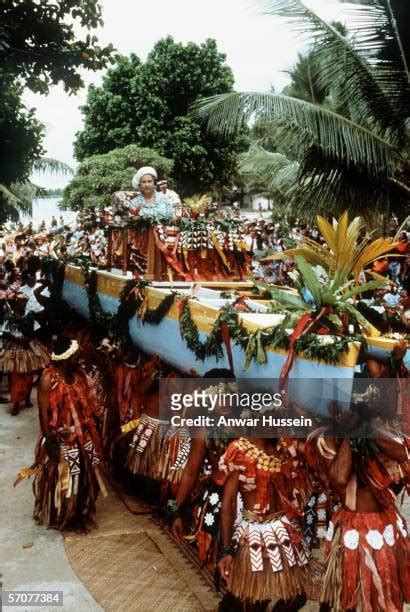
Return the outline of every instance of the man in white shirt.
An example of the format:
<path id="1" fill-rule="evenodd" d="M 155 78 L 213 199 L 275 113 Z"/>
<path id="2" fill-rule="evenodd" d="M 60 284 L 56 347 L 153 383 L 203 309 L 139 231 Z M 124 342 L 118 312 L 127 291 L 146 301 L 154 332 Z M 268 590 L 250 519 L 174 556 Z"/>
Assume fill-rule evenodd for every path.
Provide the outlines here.
<path id="1" fill-rule="evenodd" d="M 162 194 L 168 197 L 174 207 L 177 207 L 181 206 L 181 202 L 180 197 L 175 191 L 168 189 L 168 184 L 166 180 L 162 180 L 157 183 L 157 184 Z"/>
<path id="2" fill-rule="evenodd" d="M 25 310 L 25 314 L 32 312 L 38 314 L 44 311 L 44 305 L 50 296 L 49 290 L 43 283 L 37 282 L 35 275 L 27 271 L 23 276 L 23 280 L 24 284 L 21 286 L 20 291 L 25 294 L 28 298 Z"/>

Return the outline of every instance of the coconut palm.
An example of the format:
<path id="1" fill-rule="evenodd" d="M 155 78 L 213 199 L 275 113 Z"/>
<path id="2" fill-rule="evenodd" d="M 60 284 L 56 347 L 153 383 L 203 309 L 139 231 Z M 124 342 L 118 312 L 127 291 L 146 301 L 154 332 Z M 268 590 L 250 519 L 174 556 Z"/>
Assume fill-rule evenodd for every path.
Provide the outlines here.
<path id="1" fill-rule="evenodd" d="M 324 105 L 276 93 L 237 92 L 215 96 L 197 102 L 192 112 L 208 124 L 209 129 L 225 134 L 234 132 L 260 116 L 270 120 L 273 126 L 286 127 L 286 137 L 298 147 L 300 165 L 298 177 L 299 209 L 310 216 L 323 211 L 339 213 L 346 208 L 356 211 L 384 211 L 394 205 L 400 209 L 408 199 L 410 192 L 410 170 L 407 153 L 408 143 L 406 124 L 408 117 L 409 74 L 405 48 L 390 0 L 366 0 L 366 6 L 359 5 L 350 8 L 349 30 L 346 36 L 337 28 L 323 20 L 300 0 L 259 0 L 265 14 L 283 16 L 300 34 L 306 34 L 314 45 L 316 61 L 312 65 L 314 81 L 323 89 L 332 93 L 333 103 Z"/>
<path id="2" fill-rule="evenodd" d="M 8 185 L 0 184 L 1 206 L 0 223 L 8 220 L 17 221 L 20 217 L 20 215 L 31 214 L 32 208 L 32 203 L 34 198 L 46 195 L 46 190 L 30 181 L 21 181 Z M 42 157 L 34 162 L 32 170 L 38 173 L 47 173 L 54 174 L 73 175 L 74 171 L 68 164 L 52 158 Z"/>
<path id="3" fill-rule="evenodd" d="M 269 151 L 257 145 L 252 145 L 248 151 L 239 156 L 238 169 L 241 177 L 245 183 L 246 187 L 248 193 L 266 197 L 274 202 L 274 208 L 280 208 L 284 213 L 292 202 L 295 195 L 295 186 L 297 183 L 299 166 L 298 162 L 292 161 L 283 154 Z"/>

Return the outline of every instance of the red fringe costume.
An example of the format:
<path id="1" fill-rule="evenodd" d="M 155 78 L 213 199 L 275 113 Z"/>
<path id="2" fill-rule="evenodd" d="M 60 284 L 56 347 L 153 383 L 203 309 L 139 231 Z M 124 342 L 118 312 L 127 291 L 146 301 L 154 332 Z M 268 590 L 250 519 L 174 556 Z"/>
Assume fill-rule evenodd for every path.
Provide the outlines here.
<path id="1" fill-rule="evenodd" d="M 114 388 L 116 395 L 116 405 L 119 418 L 119 422 L 121 426 L 127 422 L 138 418 L 141 414 L 142 405 L 139 390 L 139 386 L 141 379 L 140 369 L 137 364 L 120 363 L 115 367 L 113 378 Z"/>
<path id="2" fill-rule="evenodd" d="M 296 458 L 291 454 L 289 441 L 279 443 L 274 454 L 269 455 L 242 437 L 230 444 L 225 455 L 221 459 L 220 468 L 226 472 L 239 471 L 240 486 L 245 491 L 256 490 L 256 502 L 252 511 L 244 510 L 242 520 L 235 529 L 233 540 L 236 550 L 228 583 L 228 589 L 236 597 L 242 601 L 253 603 L 266 600 L 291 599 L 305 591 L 308 578 L 309 553 L 300 528 L 298 517 L 301 513 L 297 508 L 294 493 L 305 500 L 308 493 L 308 481 L 305 482 L 306 492 L 302 492 L 303 474 L 299 469 Z M 273 488 L 280 499 L 284 511 L 274 514 L 270 513 L 269 501 Z"/>
<path id="3" fill-rule="evenodd" d="M 52 461 L 47 455 L 44 436 L 40 436 L 37 444 L 34 465 L 27 470 L 22 470 L 15 484 L 27 476 L 34 475 L 33 490 L 35 498 L 34 517 L 40 524 L 62 529 L 72 520 L 80 517 L 95 521 L 96 500 L 100 489 L 105 496 L 107 494 L 101 470 L 102 455 L 95 417 L 100 408 L 89 379 L 84 372 L 77 372 L 75 382 L 70 385 L 64 381 L 55 367 L 51 365 L 47 370 L 51 378 L 49 420 L 50 431 L 55 432 L 60 445 L 60 456 L 58 461 Z"/>
<path id="4" fill-rule="evenodd" d="M 325 550 L 327 566 L 324 578 L 321 600 L 331 604 L 334 610 L 346 610 L 354 608 L 358 611 L 371 612 L 382 610 L 388 612 L 402 612 L 404 602 L 410 601 L 409 543 L 405 523 L 393 507 L 388 511 L 374 513 L 358 513 L 341 508 L 335 513 L 329 525 L 325 543 Z"/>
<path id="5" fill-rule="evenodd" d="M 346 489 L 346 508 L 339 509 L 333 516 L 328 528 L 324 546 L 326 568 L 320 600 L 329 604 L 337 611 L 348 610 L 353 608 L 359 612 L 373 612 L 377 611 L 402 612 L 404 603 L 410 601 L 410 554 L 407 528 L 395 505 L 395 496 L 390 486 L 404 475 L 401 466 L 381 453 L 372 458 L 361 458 L 357 468 L 357 475 L 353 473 Z M 367 484 L 382 509 L 380 512 L 356 512 L 356 491 L 358 475 Z M 318 448 L 322 454 L 328 452 L 325 441 L 319 438 Z M 403 444 L 407 446 L 409 440 L 402 440 Z"/>

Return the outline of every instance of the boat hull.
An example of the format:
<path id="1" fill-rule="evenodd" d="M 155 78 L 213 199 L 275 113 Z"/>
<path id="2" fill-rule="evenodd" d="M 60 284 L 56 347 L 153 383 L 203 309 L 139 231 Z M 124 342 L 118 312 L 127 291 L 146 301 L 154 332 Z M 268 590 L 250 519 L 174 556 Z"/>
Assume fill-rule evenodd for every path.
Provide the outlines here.
<path id="1" fill-rule="evenodd" d="M 297 356 L 289 373 L 289 390 L 293 397 L 305 405 L 308 393 L 310 407 L 320 413 L 326 412 L 329 400 L 335 400 L 346 406 L 349 404 L 357 359 L 360 347 L 360 343 L 351 343 L 348 352 L 341 357 L 339 363 L 332 365 Z M 133 342 L 137 348 L 148 354 L 157 354 L 163 361 L 184 372 L 190 372 L 193 368 L 200 377 L 213 368 L 229 368 L 229 363 L 225 348 L 223 359 L 207 358 L 203 361 L 197 359 L 195 355 L 187 346 L 180 333 L 178 304 L 174 304 L 159 325 L 144 324 L 135 316 L 131 317 L 129 324 L 129 331 Z M 267 350 L 267 361 L 263 365 L 252 361 L 249 368 L 245 369 L 245 353 L 239 346 L 232 343 L 232 353 L 234 369 L 236 377 L 260 384 L 262 378 L 267 388 L 278 391 L 279 375 L 288 355 L 282 350 Z M 79 269 L 68 267 L 63 287 L 63 297 L 82 317 L 89 318 L 88 296 L 84 287 L 84 280 Z M 117 312 L 120 301 L 120 293 L 127 279 L 118 275 L 102 272 L 97 272 L 97 291 L 102 309 L 109 314 Z M 198 299 L 190 300 L 191 314 L 198 328 L 201 341 L 205 340 L 218 315 L 218 308 L 213 305 L 219 300 L 211 300 L 207 298 L 201 303 Z M 148 308 L 155 308 L 167 293 L 161 286 L 147 288 Z M 241 324 L 251 332 L 263 328 L 263 324 L 257 321 L 264 316 L 247 317 L 243 315 Z M 186 284 L 185 291 L 189 292 L 192 285 Z M 379 346 L 377 350 L 387 350 Z"/>

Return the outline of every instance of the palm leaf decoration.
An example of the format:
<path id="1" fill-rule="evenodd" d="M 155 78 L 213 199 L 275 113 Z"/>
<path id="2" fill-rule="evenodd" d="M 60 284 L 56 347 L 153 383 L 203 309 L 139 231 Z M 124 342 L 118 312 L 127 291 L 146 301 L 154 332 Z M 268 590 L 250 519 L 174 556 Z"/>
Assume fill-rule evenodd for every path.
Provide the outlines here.
<path id="1" fill-rule="evenodd" d="M 212 202 L 212 199 L 208 194 L 200 195 L 196 194 L 190 197 L 185 198 L 183 202 L 187 206 L 192 210 L 196 212 L 201 212 L 207 208 Z"/>
<path id="2" fill-rule="evenodd" d="M 268 261 L 302 257 L 311 265 L 319 265 L 325 269 L 335 286 L 340 286 L 347 279 L 351 278 L 357 281 L 362 271 L 373 273 L 367 270 L 372 263 L 382 257 L 390 257 L 392 251 L 398 243 L 391 238 L 379 238 L 372 241 L 367 237 L 360 239 L 360 235 L 364 226 L 361 218 L 357 217 L 348 223 L 348 213 L 346 210 L 338 220 L 333 219 L 333 225 L 321 216 L 317 216 L 317 224 L 320 232 L 326 244 L 322 245 L 308 238 L 304 238 L 299 247 L 267 256 L 262 261 Z M 382 277 L 381 278 L 386 284 L 387 280 Z"/>
<path id="3" fill-rule="evenodd" d="M 350 322 L 356 323 L 364 330 L 367 335 L 376 336 L 381 334 L 365 318 L 356 308 L 352 302 L 352 298 L 365 291 L 382 287 L 384 283 L 376 280 L 370 281 L 361 285 L 352 280 L 341 285 L 328 278 L 325 284 L 320 284 L 314 272 L 305 259 L 296 255 L 295 259 L 297 271 L 300 276 L 297 286 L 301 289 L 300 296 L 293 295 L 283 289 L 259 282 L 254 282 L 258 289 L 269 293 L 271 297 L 271 311 L 286 314 L 292 314 L 292 320 L 296 322 L 305 314 L 310 313 L 314 319 L 321 312 L 323 324 L 327 322 L 339 328 L 342 326 L 342 318 L 345 322 L 345 333 Z M 314 300 L 314 305 L 307 302 L 302 288 L 308 289 Z"/>

